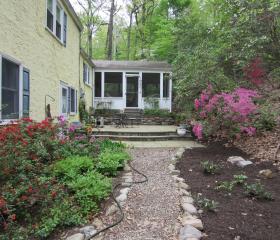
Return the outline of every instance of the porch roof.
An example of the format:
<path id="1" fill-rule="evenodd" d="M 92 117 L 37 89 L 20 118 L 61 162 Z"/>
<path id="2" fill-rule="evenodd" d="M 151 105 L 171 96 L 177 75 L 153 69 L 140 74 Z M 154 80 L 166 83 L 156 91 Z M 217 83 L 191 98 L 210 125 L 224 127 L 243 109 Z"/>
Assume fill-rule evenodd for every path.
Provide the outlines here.
<path id="1" fill-rule="evenodd" d="M 99 60 L 93 60 L 93 62 L 96 68 L 96 70 L 120 70 L 141 71 L 165 71 L 170 72 L 172 69 L 171 65 L 166 62 L 160 61 L 149 61 L 145 60 L 139 61 L 119 61 Z"/>

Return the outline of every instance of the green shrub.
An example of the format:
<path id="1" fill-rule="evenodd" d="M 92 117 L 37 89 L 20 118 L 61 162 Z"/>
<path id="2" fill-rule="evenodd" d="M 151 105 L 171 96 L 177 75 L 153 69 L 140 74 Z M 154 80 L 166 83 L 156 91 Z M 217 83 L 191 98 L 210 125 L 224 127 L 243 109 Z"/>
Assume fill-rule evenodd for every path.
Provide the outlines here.
<path id="1" fill-rule="evenodd" d="M 35 235 L 41 238 L 45 238 L 49 236 L 57 227 L 62 226 L 70 226 L 79 225 L 86 222 L 84 221 L 80 209 L 71 202 L 64 200 L 65 201 L 60 201 L 56 203 L 53 207 L 47 209 L 46 213 L 45 211 L 45 216 L 42 218 L 35 231 Z"/>
<path id="2" fill-rule="evenodd" d="M 77 177 L 79 175 L 81 175 L 90 171 L 94 169 L 94 163 L 92 158 L 85 156 L 72 156 L 57 162 L 53 165 L 54 173 L 56 176 L 68 179 L 73 179 Z"/>
<path id="3" fill-rule="evenodd" d="M 276 118 L 276 114 L 274 113 L 272 113 L 270 105 L 263 105 L 260 109 L 260 114 L 256 120 L 255 119 L 254 126 L 259 130 L 264 130 L 269 131 L 273 130 L 276 126 L 277 125 Z"/>
<path id="4" fill-rule="evenodd" d="M 209 174 L 214 174 L 218 173 L 220 169 L 221 169 L 219 165 L 209 161 L 205 161 L 201 162 L 201 165 L 203 169 L 204 173 Z"/>
<path id="5" fill-rule="evenodd" d="M 237 184 L 242 184 L 249 178 L 247 176 L 243 174 L 238 174 L 240 175 L 234 175 L 234 182 Z"/>
<path id="6" fill-rule="evenodd" d="M 250 197 L 256 197 L 258 199 L 273 200 L 272 194 L 271 193 L 266 191 L 263 185 L 259 182 L 252 184 L 245 184 L 244 189 L 245 187 L 245 194 Z"/>
<path id="7" fill-rule="evenodd" d="M 219 183 L 217 187 L 215 188 L 218 190 L 224 190 L 228 192 L 231 192 L 233 189 L 235 185 L 235 182 L 233 181 L 224 181 L 220 183 Z"/>
<path id="8" fill-rule="evenodd" d="M 123 143 L 119 142 L 112 142 L 111 140 L 107 139 L 100 141 L 99 143 L 101 153 L 102 152 L 110 151 L 112 152 L 116 152 L 123 151 L 125 149 L 125 145 Z"/>
<path id="9" fill-rule="evenodd" d="M 144 112 L 144 116 L 149 117 L 162 117 L 164 118 L 173 117 L 173 114 L 168 111 L 169 110 L 155 109 L 145 109 Z"/>
<path id="10" fill-rule="evenodd" d="M 106 175 L 115 176 L 119 168 L 123 167 L 125 161 L 129 160 L 130 158 L 129 154 L 125 152 L 117 152 L 105 151 L 107 152 L 102 152 L 99 157 L 98 162 L 96 166 L 97 170 L 101 173 Z"/>
<path id="11" fill-rule="evenodd" d="M 70 189 L 75 192 L 75 198 L 78 202 L 84 213 L 97 209 L 97 204 L 95 203 L 98 203 L 109 195 L 111 191 L 112 184 L 110 179 L 97 172 L 90 172 L 83 176 L 79 175 L 76 179 L 71 182 L 67 184 Z"/>
<path id="12" fill-rule="evenodd" d="M 203 198 L 202 196 L 198 195 L 196 198 L 196 202 L 200 209 L 201 208 L 205 210 L 210 211 L 211 211 L 215 212 L 218 206 L 218 202 L 217 202 L 213 200 L 211 200 L 207 198 Z"/>

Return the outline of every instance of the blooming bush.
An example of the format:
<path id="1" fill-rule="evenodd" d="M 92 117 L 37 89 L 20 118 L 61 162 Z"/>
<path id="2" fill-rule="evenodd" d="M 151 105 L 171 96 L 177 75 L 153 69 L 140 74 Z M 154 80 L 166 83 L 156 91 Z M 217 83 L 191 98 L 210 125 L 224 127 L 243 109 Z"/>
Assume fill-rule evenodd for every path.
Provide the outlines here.
<path id="1" fill-rule="evenodd" d="M 80 224 L 88 220 L 90 216 L 97 208 L 100 200 L 107 196 L 110 191 L 110 180 L 96 171 L 95 167 L 99 154 L 107 149 L 124 149 L 123 145 L 106 141 L 98 141 L 93 137 L 89 137 L 86 135 L 78 135 L 66 128 L 66 119 L 60 118 L 57 125 L 48 120 L 37 123 L 29 119 L 23 119 L 10 125 L 0 128 L 0 239 L 42 239 L 47 237 L 58 227 Z M 64 179 L 54 171 L 52 166 L 66 159 L 72 163 L 61 167 L 62 172 L 76 173 L 81 165 L 82 167 L 74 181 L 79 181 L 79 179 L 89 179 L 89 184 L 92 179 L 96 179 L 96 186 L 87 185 L 90 187 L 91 195 L 85 199 L 77 187 L 74 192 L 69 188 L 70 184 L 74 184 L 73 179 Z M 91 175 L 86 175 L 90 172 Z"/>
<path id="2" fill-rule="evenodd" d="M 197 121 L 193 127 L 193 131 L 196 137 L 200 139 L 202 138 L 202 132 L 217 135 L 221 133 L 228 136 L 238 136 L 238 134 L 243 133 L 248 134 L 250 137 L 256 133 L 256 129 L 253 125 L 254 121 L 253 115 L 254 117 L 258 111 L 258 106 L 254 103 L 255 99 L 260 98 L 259 94 L 253 90 L 242 88 L 238 88 L 228 94 L 224 92 L 216 94 L 212 93 L 212 87 L 210 84 L 208 88 L 201 93 L 199 98 L 194 100 L 194 105 L 196 112 L 196 117 Z"/>

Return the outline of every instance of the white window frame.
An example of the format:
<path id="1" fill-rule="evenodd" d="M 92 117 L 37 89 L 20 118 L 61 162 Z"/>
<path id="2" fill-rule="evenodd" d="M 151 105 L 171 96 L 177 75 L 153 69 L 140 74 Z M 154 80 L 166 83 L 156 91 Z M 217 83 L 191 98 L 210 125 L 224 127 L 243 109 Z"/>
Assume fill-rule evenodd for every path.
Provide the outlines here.
<path id="1" fill-rule="evenodd" d="M 85 84 L 88 84 L 86 85 L 91 86 L 91 82 L 90 69 L 89 65 L 85 62 L 83 64 L 83 68 L 86 67 L 86 79 L 84 79 L 83 80 Z M 83 78 L 84 78 L 84 73 L 85 69 L 83 69 Z"/>
<path id="2" fill-rule="evenodd" d="M 22 118 L 23 114 L 23 67 L 22 63 L 11 57 L 1 53 L 0 51 L 0 125 L 7 124 L 11 122 L 11 121 L 15 121 L 21 118 Z M 3 58 L 16 64 L 19 66 L 19 109 L 19 118 L 17 119 L 2 119 L 2 110 L 1 112 L 2 104 L 2 60 Z"/>
<path id="3" fill-rule="evenodd" d="M 60 87 L 60 100 L 59 109 L 60 115 L 67 117 L 67 115 L 69 115 L 73 116 L 77 114 L 78 110 L 78 95 L 77 90 L 73 87 L 72 87 L 65 83 L 61 82 Z M 66 89 L 67 93 L 66 100 L 66 113 L 63 113 L 62 110 L 63 103 L 62 98 L 62 90 L 65 89 Z M 71 107 L 71 90 L 74 90 L 74 111 L 70 111 L 72 110 Z M 70 98 L 70 102 L 69 104 L 69 100 Z"/>
<path id="4" fill-rule="evenodd" d="M 64 21 L 65 21 L 64 15 L 65 13 L 67 17 L 67 14 L 65 10 L 62 6 L 62 5 L 59 0 L 52 0 L 52 5 L 53 23 L 53 30 L 50 29 L 47 25 L 47 18 L 48 4 L 48 0 L 46 0 L 46 20 L 45 25 L 47 30 L 52 33 L 52 34 L 58 41 L 64 45 L 64 25 L 65 25 Z M 57 37 L 56 32 L 57 10 L 56 12 L 56 8 L 58 7 L 61 9 L 60 20 L 61 25 L 60 34 L 60 38 Z M 67 31 L 66 29 L 66 33 L 67 35 Z M 66 27 L 67 29 L 67 26 Z"/>
<path id="5" fill-rule="evenodd" d="M 77 113 L 77 92 L 75 88 L 71 87 L 69 87 L 70 91 L 68 94 L 69 94 L 70 98 L 70 106 L 68 106 L 70 110 L 69 112 L 70 112 L 70 115 L 76 115 Z M 71 90 L 75 91 L 74 92 L 74 111 L 70 111 L 73 110 L 71 108 L 71 103 L 72 99 Z"/>
<path id="6" fill-rule="evenodd" d="M 60 107 L 59 105 L 60 111 L 60 115 L 62 115 L 66 117 L 68 114 L 68 93 L 69 95 L 68 90 L 68 86 L 65 84 L 61 83 L 60 86 L 60 102 L 59 100 L 60 105 L 59 103 Z M 62 102 L 63 97 L 62 90 L 65 89 L 66 89 L 67 94 L 66 99 L 66 111 L 64 114 L 62 110 L 63 104 L 63 100 Z"/>

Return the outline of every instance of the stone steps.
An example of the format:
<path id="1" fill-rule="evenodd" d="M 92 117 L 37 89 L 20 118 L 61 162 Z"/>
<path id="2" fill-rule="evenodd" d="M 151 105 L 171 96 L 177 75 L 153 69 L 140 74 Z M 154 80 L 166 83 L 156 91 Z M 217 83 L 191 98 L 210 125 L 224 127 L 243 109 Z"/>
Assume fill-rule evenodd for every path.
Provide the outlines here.
<path id="1" fill-rule="evenodd" d="M 137 132 L 125 131 L 125 130 L 121 132 L 119 131 L 93 131 L 93 134 L 98 136 L 102 135 L 106 135 L 123 136 L 172 136 L 176 135 L 176 132 L 172 131 L 154 132 Z"/>
<path id="2" fill-rule="evenodd" d="M 165 141 L 174 140 L 181 141 L 179 140 L 185 141 L 183 140 L 188 140 L 192 139 L 191 135 L 181 136 L 176 135 L 178 134 L 170 135 L 147 135 L 143 136 L 131 135 L 112 135 L 100 134 L 98 135 L 93 135 L 97 138 L 107 138 L 112 140 L 125 141 Z"/>

